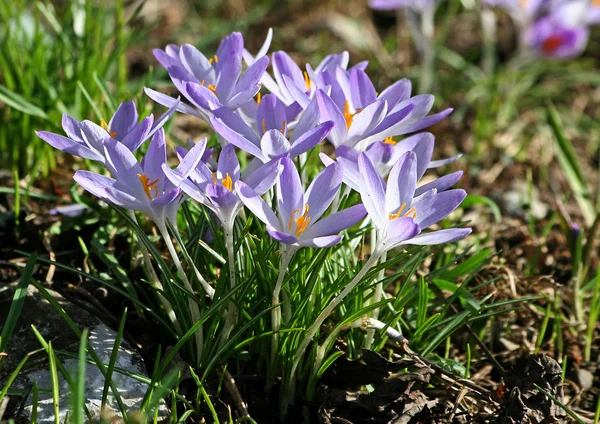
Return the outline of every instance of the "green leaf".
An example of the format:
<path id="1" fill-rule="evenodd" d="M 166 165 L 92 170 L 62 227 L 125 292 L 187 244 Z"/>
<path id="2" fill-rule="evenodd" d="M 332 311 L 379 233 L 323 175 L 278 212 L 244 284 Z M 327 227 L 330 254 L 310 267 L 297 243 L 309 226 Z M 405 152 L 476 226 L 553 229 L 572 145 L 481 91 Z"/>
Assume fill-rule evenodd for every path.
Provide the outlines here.
<path id="1" fill-rule="evenodd" d="M 489 197 L 470 194 L 469 193 L 463 201 L 461 205 L 462 208 L 468 208 L 477 205 L 484 205 L 490 207 L 492 213 L 496 222 L 499 223 L 502 218 L 501 211 L 498 205 L 491 199 Z"/>
<path id="2" fill-rule="evenodd" d="M 37 253 L 33 253 L 29 258 L 15 292 L 8 315 L 2 329 L 2 332 L 0 336 L 0 352 L 5 351 L 16 325 L 22 311 L 23 305 L 25 301 L 27 293 L 27 289 L 30 283 L 35 265 L 37 261 Z"/>
<path id="3" fill-rule="evenodd" d="M 20 95 L 10 90 L 4 86 L 0 84 L 0 100 L 12 108 L 24 113 L 28 115 L 35 116 L 44 119 L 48 119 L 47 114 L 43 110 L 29 102 L 29 101 Z"/>
<path id="4" fill-rule="evenodd" d="M 85 424 L 84 411 L 86 401 L 85 394 L 85 389 L 86 381 L 85 377 L 87 364 L 86 360 L 87 358 L 87 345 L 88 329 L 84 329 L 81 335 L 79 348 L 78 367 L 77 378 L 75 382 L 75 387 L 72 391 L 72 414 L 71 422 L 75 424 Z"/>

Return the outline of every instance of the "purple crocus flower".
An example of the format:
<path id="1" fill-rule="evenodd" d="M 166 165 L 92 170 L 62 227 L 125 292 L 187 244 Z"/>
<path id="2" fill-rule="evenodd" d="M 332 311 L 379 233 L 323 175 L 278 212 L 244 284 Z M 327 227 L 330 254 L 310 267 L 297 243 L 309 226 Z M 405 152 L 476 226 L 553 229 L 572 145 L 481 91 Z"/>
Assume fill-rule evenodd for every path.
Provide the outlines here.
<path id="1" fill-rule="evenodd" d="M 315 179 L 304 193 L 298 172 L 291 159 L 284 156 L 281 160 L 283 171 L 277 184 L 278 214 L 276 215 L 258 193 L 246 184 L 237 181 L 236 187 L 243 203 L 262 221 L 267 225 L 267 230 L 274 239 L 285 245 L 289 245 L 293 249 L 301 247 L 317 247 L 321 248 L 333 246 L 341 241 L 342 237 L 339 232 L 350 227 L 362 219 L 366 214 L 365 206 L 360 204 L 330 215 L 326 218 L 320 219 L 332 202 L 339 190 L 342 182 L 342 168 L 337 164 L 333 164 L 325 168 Z"/>
<path id="2" fill-rule="evenodd" d="M 541 12 L 550 5 L 551 0 L 484 0 L 485 4 L 490 7 L 495 7 L 504 9 L 512 18 L 517 23 L 522 26 L 533 20 L 540 15 Z"/>
<path id="3" fill-rule="evenodd" d="M 173 106 L 155 122 L 152 114 L 138 123 L 138 113 L 134 101 L 122 102 L 108 124 L 101 120 L 101 126 L 88 120 L 79 121 L 65 113 L 62 118 L 62 125 L 67 137 L 45 131 L 36 131 L 36 135 L 53 147 L 79 157 L 105 163 L 106 159 L 103 142 L 111 137 L 133 152 L 165 125 L 175 111 L 179 103 L 179 99 L 173 99 Z"/>
<path id="4" fill-rule="evenodd" d="M 291 136 L 288 140 L 287 118 L 284 105 L 276 96 L 271 94 L 264 97 L 257 110 L 256 118 L 257 128 L 252 128 L 237 115 L 223 108 L 216 111 L 211 123 L 216 132 L 228 142 L 251 154 L 264 163 L 274 158 L 284 155 L 288 155 L 293 158 L 311 149 L 329 135 L 333 127 L 333 122 L 325 121 L 317 125 L 319 118 L 319 109 L 315 100 L 307 109 L 297 123 Z"/>
<path id="5" fill-rule="evenodd" d="M 434 95 L 423 95 L 411 96 L 411 82 L 404 79 L 392 84 L 378 95 L 367 73 L 359 69 L 353 69 L 345 73 L 338 68 L 334 79 L 328 79 L 331 88 L 329 95 L 323 90 L 318 89 L 316 95 L 323 120 L 331 120 L 336 124 L 328 139 L 337 147 L 344 145 L 363 152 L 370 144 L 394 136 L 420 131 L 442 120 L 452 112 L 451 108 L 433 115 L 427 116 L 434 104 Z"/>
<path id="6" fill-rule="evenodd" d="M 430 133 L 420 133 L 407 138 L 400 142 L 387 141 L 374 143 L 367 149 L 365 153 L 382 178 L 386 177 L 402 155 L 410 151 L 415 153 L 417 160 L 417 180 L 421 179 L 427 169 L 435 168 L 446 165 L 458 159 L 461 155 L 456 156 L 446 159 L 431 161 L 434 145 L 434 136 Z M 362 175 L 359 168 L 358 161 L 359 153 L 345 145 L 335 150 L 337 160 L 342 166 L 344 170 L 343 183 L 359 193 L 362 182 Z M 462 177 L 462 172 L 458 171 L 438 179 L 435 188 L 439 191 L 445 190 L 455 184 Z M 320 157 L 323 163 L 327 165 L 335 161 L 321 152 Z M 417 196 L 425 192 L 421 187 L 416 190 Z M 429 190 L 434 187 L 427 185 Z"/>
<path id="7" fill-rule="evenodd" d="M 564 5 L 559 6 L 549 14 L 539 19 L 530 25 L 525 33 L 524 38 L 525 42 L 534 53 L 540 56 L 559 58 L 569 58 L 577 56 L 582 53 L 586 46 L 589 35 L 589 31 L 586 20 L 586 10 L 585 6 L 582 2 L 564 3 Z"/>
<path id="8" fill-rule="evenodd" d="M 260 80 L 269 62 L 266 56 L 259 59 L 249 67 L 246 71 L 242 72 L 243 37 L 240 33 L 235 32 L 223 39 L 215 55 L 208 58 L 193 46 L 188 44 L 180 46 L 168 45 L 164 51 L 159 49 L 154 50 L 155 57 L 167 70 L 172 81 L 183 96 L 199 109 L 199 112 L 186 105 L 177 109 L 182 112 L 204 117 L 210 116 L 212 110 L 223 106 L 234 110 L 246 103 L 260 91 Z M 146 89 L 146 93 L 154 100 L 164 105 L 171 107 L 174 99 L 150 89 Z"/>
<path id="9" fill-rule="evenodd" d="M 194 160 L 187 160 L 187 155 L 183 158 L 181 163 L 175 170 L 171 170 L 166 164 L 162 166 L 167 177 L 174 185 L 179 187 L 193 199 L 207 206 L 219 219 L 224 225 L 232 225 L 235 218 L 243 206 L 235 189 L 235 185 L 240 179 L 240 165 L 236 155 L 234 145 L 226 145 L 222 150 L 219 156 L 216 172 L 212 172 L 205 163 L 196 161 L 195 157 L 202 154 L 199 150 L 203 151 L 206 145 L 205 140 L 202 144 L 198 143 L 189 152 L 193 152 Z M 269 190 L 275 183 L 282 170 L 278 159 L 274 159 L 259 167 L 245 178 L 245 184 L 260 195 Z"/>
<path id="10" fill-rule="evenodd" d="M 420 232 L 438 222 L 447 216 L 458 207 L 466 195 L 465 190 L 453 190 L 439 191 L 433 188 L 420 195 L 416 195 L 416 190 L 418 179 L 418 170 L 417 155 L 411 151 L 404 154 L 392 168 L 386 185 L 373 164 L 365 153 L 359 154 L 358 163 L 362 178 L 360 189 L 361 197 L 372 221 L 377 230 L 377 243 L 374 255 L 381 253 L 402 245 L 430 245 L 455 241 L 463 238 L 470 233 L 471 229 L 459 228 L 439 230 L 426 233 Z"/>
<path id="11" fill-rule="evenodd" d="M 182 199 L 181 190 L 177 188 L 165 177 L 162 166 L 166 161 L 166 147 L 164 130 L 160 129 L 153 137 L 141 164 L 137 160 L 131 151 L 123 144 L 111 137 L 104 142 L 104 154 L 106 158 L 106 166 L 115 178 L 111 178 L 88 171 L 80 170 L 75 173 L 74 180 L 90 193 L 109 203 L 132 210 L 140 211 L 146 214 L 159 226 L 164 226 L 167 220 L 175 224 L 177 210 Z M 198 155 L 194 161 L 199 161 L 202 155 Z M 192 155 L 187 159 L 192 161 Z"/>

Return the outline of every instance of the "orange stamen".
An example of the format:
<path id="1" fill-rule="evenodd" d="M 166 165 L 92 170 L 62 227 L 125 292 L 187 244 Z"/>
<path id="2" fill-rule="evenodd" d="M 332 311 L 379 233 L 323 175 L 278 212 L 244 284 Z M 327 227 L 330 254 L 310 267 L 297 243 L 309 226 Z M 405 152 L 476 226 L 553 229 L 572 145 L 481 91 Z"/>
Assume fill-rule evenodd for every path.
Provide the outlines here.
<path id="1" fill-rule="evenodd" d="M 385 138 L 383 142 L 383 143 L 392 145 L 396 145 L 397 143 L 393 138 L 392 136 Z"/>
<path id="2" fill-rule="evenodd" d="M 216 185 L 217 183 L 216 172 L 213 172 L 212 175 L 213 184 Z"/>
<path id="3" fill-rule="evenodd" d="M 101 120 L 101 127 L 106 130 L 109 134 L 111 138 L 115 138 L 117 134 L 115 133 L 117 132 L 111 131 L 111 130 L 108 124 L 103 120 Z"/>
<path id="4" fill-rule="evenodd" d="M 211 65 L 214 61 L 214 63 L 218 63 L 218 57 L 216 54 L 212 57 L 214 58 L 209 58 L 209 63 L 211 63 Z"/>
<path id="5" fill-rule="evenodd" d="M 343 113 L 346 123 L 347 128 L 348 130 L 351 126 L 354 116 L 359 113 L 362 109 L 358 109 L 353 113 L 350 112 L 350 109 L 349 100 L 346 100 L 344 105 L 344 109 Z"/>
<path id="6" fill-rule="evenodd" d="M 262 97 L 260 91 L 258 94 L 257 92 L 256 99 L 257 105 L 260 105 Z"/>
<path id="7" fill-rule="evenodd" d="M 296 236 L 300 236 L 306 229 L 309 224 L 311 219 L 308 216 L 309 208 L 309 204 L 306 204 L 305 207 L 304 213 L 299 217 L 293 220 L 296 222 L 297 227 L 295 233 Z M 292 215 L 292 218 L 295 213 L 295 211 Z M 299 210 L 296 212 L 300 212 Z"/>
<path id="8" fill-rule="evenodd" d="M 284 134 L 285 134 L 286 124 L 287 126 L 287 121 L 285 120 L 283 120 L 282 124 L 281 133 Z"/>
<path id="9" fill-rule="evenodd" d="M 159 179 L 153 180 L 155 181 L 149 182 L 148 176 L 144 174 L 137 174 L 137 176 L 142 184 L 144 190 L 149 200 L 152 200 L 153 198 L 151 191 L 152 190 L 154 190 L 154 197 L 158 197 L 158 188 L 156 184 L 158 183 Z"/>
<path id="10" fill-rule="evenodd" d="M 303 72 L 306 89 L 308 91 L 312 90 L 311 89 L 311 82 L 307 71 L 305 71 Z"/>
<path id="11" fill-rule="evenodd" d="M 227 190 L 232 191 L 233 183 L 231 178 L 229 174 L 227 172 L 225 178 L 221 180 L 221 183 Z"/>
<path id="12" fill-rule="evenodd" d="M 403 203 L 395 214 L 389 214 L 389 220 L 392 220 L 400 217 L 406 206 L 406 203 Z M 402 216 L 406 217 L 410 217 L 414 220 L 417 216 L 417 212 L 415 207 L 414 209 L 414 207 L 409 210 Z"/>
<path id="13" fill-rule="evenodd" d="M 217 95 L 216 90 L 216 85 L 214 84 L 210 84 L 205 87 L 208 89 L 216 95 Z M 205 80 L 202 80 L 201 83 L 202 86 L 205 86 Z"/>
<path id="14" fill-rule="evenodd" d="M 261 122 L 261 128 L 263 133 L 267 132 L 266 131 L 265 126 L 265 122 L 264 118 Z"/>

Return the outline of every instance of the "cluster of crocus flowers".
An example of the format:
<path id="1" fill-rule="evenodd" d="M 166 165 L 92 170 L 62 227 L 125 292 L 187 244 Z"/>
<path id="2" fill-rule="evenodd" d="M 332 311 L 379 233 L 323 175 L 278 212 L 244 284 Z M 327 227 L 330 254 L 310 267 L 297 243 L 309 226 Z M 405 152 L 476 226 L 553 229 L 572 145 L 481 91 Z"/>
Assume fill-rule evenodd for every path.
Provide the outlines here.
<path id="1" fill-rule="evenodd" d="M 553 58 L 570 58 L 580 55 L 585 49 L 589 36 L 590 26 L 600 23 L 600 2 L 593 0 L 484 0 L 488 6 L 503 8 L 509 13 L 519 29 L 521 47 L 534 56 Z"/>
<path id="2" fill-rule="evenodd" d="M 283 277 L 295 253 L 302 248 L 329 248 L 341 242 L 345 230 L 360 222 L 371 223 L 377 236 L 372 247 L 372 259 L 320 316 L 321 322 L 385 252 L 401 246 L 436 244 L 459 240 L 469 234 L 470 229 L 445 229 L 426 231 L 456 209 L 465 197 L 465 191 L 450 189 L 461 177 L 460 171 L 418 186 L 427 169 L 453 162 L 458 157 L 437 161 L 431 161 L 434 145 L 433 134 L 420 132 L 450 115 L 451 108 L 431 115 L 435 98 L 430 94 L 413 95 L 410 81 L 401 79 L 378 93 L 366 71 L 366 61 L 348 68 L 349 53 L 327 56 L 316 68 L 306 64 L 305 72 L 283 51 L 267 55 L 272 35 L 270 31 L 266 41 L 256 56 L 245 50 L 241 34 L 234 33 L 225 38 L 215 53 L 204 54 L 191 45 L 170 45 L 153 53 L 165 68 L 183 100 L 146 89 L 149 97 L 170 108 L 157 122 L 151 116 L 140 120 L 133 102 L 123 103 L 108 123 L 79 122 L 66 114 L 62 121 L 67 137 L 42 131 L 37 134 L 57 149 L 104 164 L 105 174 L 78 170 L 74 179 L 86 190 L 104 201 L 129 210 L 142 212 L 156 223 L 188 291 L 193 291 L 167 230 L 172 228 L 177 236 L 177 213 L 181 203 L 190 199 L 206 207 L 222 225 L 227 253 L 231 289 L 236 283 L 234 224 L 237 219 L 247 219 L 241 212 L 244 206 L 266 226 L 266 231 L 282 252 L 281 266 L 273 297 L 272 321 L 275 341 L 282 321 L 279 306 Z M 168 166 L 165 133 L 161 127 L 176 111 L 202 118 L 216 133 L 220 143 L 218 158 L 213 158 L 206 139 L 190 143 L 189 149 L 175 148 L 180 163 L 174 168 Z M 299 167 L 326 139 L 335 147 L 335 158 L 321 154 L 323 169 L 316 176 L 307 178 Z M 226 342 L 236 319 L 237 309 L 232 301 L 225 319 L 220 344 Z M 341 196 L 351 190 L 359 192 L 362 201 L 339 209 Z M 192 264 L 197 278 L 210 299 L 215 295 L 215 288 L 206 282 Z M 150 144 L 140 162 L 135 151 L 150 138 Z M 253 158 L 245 168 L 241 168 L 239 156 L 248 154 Z M 203 336 L 197 333 L 196 340 L 200 356 Z M 197 306 L 189 306 L 195 320 L 199 315 Z M 315 328 L 306 333 L 305 340 L 311 341 Z M 274 76 L 266 72 L 270 61 Z M 278 353 L 274 341 L 273 358 Z"/>

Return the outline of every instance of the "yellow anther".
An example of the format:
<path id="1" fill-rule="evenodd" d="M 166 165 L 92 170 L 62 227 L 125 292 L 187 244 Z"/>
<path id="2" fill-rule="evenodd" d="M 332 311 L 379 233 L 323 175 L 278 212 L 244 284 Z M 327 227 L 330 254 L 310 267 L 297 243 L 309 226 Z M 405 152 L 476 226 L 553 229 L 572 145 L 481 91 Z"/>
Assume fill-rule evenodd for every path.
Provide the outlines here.
<path id="1" fill-rule="evenodd" d="M 400 217 L 406 206 L 406 203 L 403 203 L 395 214 L 389 214 L 389 220 L 392 220 Z M 414 207 L 409 210 L 402 216 L 406 217 L 410 217 L 414 220 L 417 216 L 417 212 L 415 207 L 414 209 Z"/>
<path id="2" fill-rule="evenodd" d="M 233 182 L 229 174 L 227 172 L 225 178 L 221 180 L 221 183 L 227 190 L 232 191 L 233 183 Z"/>
<path id="3" fill-rule="evenodd" d="M 343 113 L 346 123 L 347 128 L 348 130 L 351 126 L 354 116 L 359 113 L 362 109 L 358 109 L 353 113 L 350 112 L 350 109 L 349 100 L 346 100 L 344 105 L 344 109 Z"/>
<path id="4" fill-rule="evenodd" d="M 159 179 L 153 180 L 155 181 L 150 182 L 148 176 L 144 174 L 137 174 L 137 176 L 142 184 L 144 190 L 149 200 L 152 200 L 153 198 L 151 191 L 152 190 L 154 190 L 154 197 L 158 197 L 158 188 L 156 184 L 159 182 Z"/>
<path id="5" fill-rule="evenodd" d="M 282 124 L 281 133 L 284 134 L 285 134 L 286 124 L 287 126 L 287 121 L 285 120 L 283 120 Z"/>
<path id="6" fill-rule="evenodd" d="M 214 58 L 209 58 L 209 63 L 211 63 L 211 65 L 214 61 L 214 63 L 218 63 L 218 57 L 216 54 L 212 57 Z"/>
<path id="7" fill-rule="evenodd" d="M 293 211 L 290 216 L 288 226 L 288 230 L 291 231 L 293 224 L 295 214 L 299 213 L 302 211 L 299 209 L 297 209 Z"/>
<path id="8" fill-rule="evenodd" d="M 305 71 L 303 72 L 306 89 L 308 91 L 312 90 L 311 89 L 311 82 L 307 71 Z"/>
<path id="9" fill-rule="evenodd" d="M 216 85 L 214 84 L 210 84 L 205 87 L 208 89 L 216 95 Z M 205 80 L 202 80 L 201 83 L 202 86 L 205 86 Z"/>
<path id="10" fill-rule="evenodd" d="M 392 136 L 385 138 L 383 142 L 383 143 L 392 145 L 396 145 L 397 143 L 393 138 Z"/>
<path id="11" fill-rule="evenodd" d="M 232 191 L 233 186 L 233 182 L 229 174 L 227 172 L 225 178 L 222 178 L 220 182 L 222 186 L 224 186 L 227 190 Z M 216 185 L 218 184 L 216 173 L 217 172 L 213 172 L 212 175 L 213 184 Z"/>
<path id="12" fill-rule="evenodd" d="M 101 120 L 101 127 L 106 130 L 109 134 L 111 138 L 115 138 L 117 134 L 115 133 L 117 132 L 111 131 L 111 130 L 108 124 L 103 120 Z"/>
<path id="13" fill-rule="evenodd" d="M 309 209 L 309 204 L 305 205 L 304 213 L 299 217 L 293 220 L 296 222 L 296 228 L 295 235 L 300 236 L 306 229 L 309 224 L 311 219 L 308 215 Z M 295 214 L 300 212 L 300 210 L 297 210 L 292 213 L 290 220 L 290 224 L 292 219 Z M 291 224 L 290 229 L 291 231 Z"/>
<path id="14" fill-rule="evenodd" d="M 261 122 L 261 128 L 263 133 L 267 132 L 266 131 L 265 126 L 265 122 L 264 118 Z"/>
<path id="15" fill-rule="evenodd" d="M 256 101 L 257 105 L 260 105 L 262 97 L 260 92 L 258 93 L 257 93 L 256 97 Z"/>

